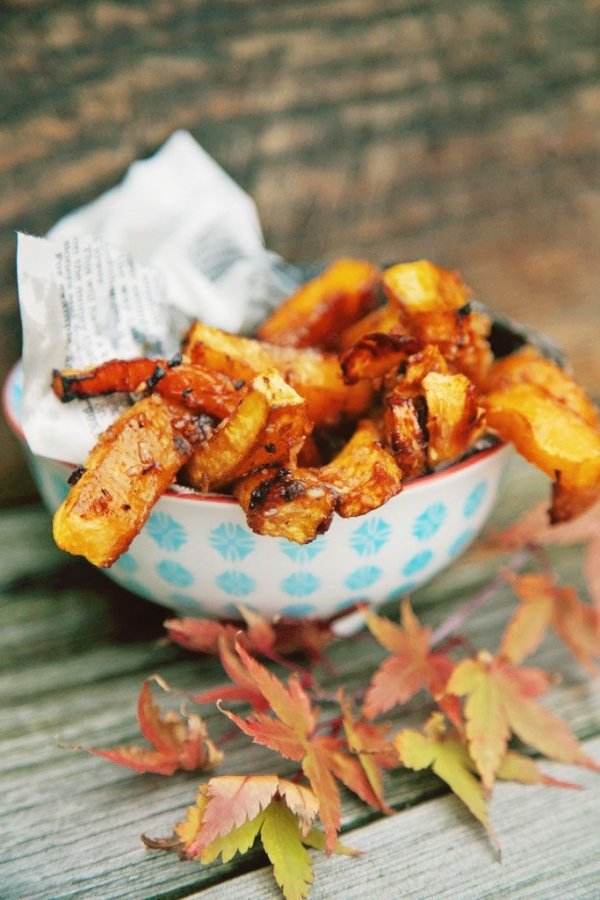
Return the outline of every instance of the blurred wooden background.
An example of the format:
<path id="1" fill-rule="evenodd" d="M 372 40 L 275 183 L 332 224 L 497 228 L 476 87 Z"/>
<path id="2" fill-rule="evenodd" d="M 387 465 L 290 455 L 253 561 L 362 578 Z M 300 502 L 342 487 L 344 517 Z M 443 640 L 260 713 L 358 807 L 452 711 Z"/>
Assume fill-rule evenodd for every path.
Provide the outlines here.
<path id="1" fill-rule="evenodd" d="M 600 165 L 600 0 L 243 0 L 56 0 L 4 0 L 0 5 L 0 376 L 19 355 L 20 338 L 14 275 L 14 230 L 43 233 L 62 215 L 119 181 L 131 160 L 151 154 L 175 128 L 186 127 L 257 201 L 268 245 L 293 261 L 327 260 L 340 254 L 365 255 L 382 262 L 426 256 L 461 271 L 482 299 L 547 331 L 566 348 L 586 388 L 600 393 Z M 0 502 L 15 501 L 33 494 L 16 442 L 0 423 Z"/>

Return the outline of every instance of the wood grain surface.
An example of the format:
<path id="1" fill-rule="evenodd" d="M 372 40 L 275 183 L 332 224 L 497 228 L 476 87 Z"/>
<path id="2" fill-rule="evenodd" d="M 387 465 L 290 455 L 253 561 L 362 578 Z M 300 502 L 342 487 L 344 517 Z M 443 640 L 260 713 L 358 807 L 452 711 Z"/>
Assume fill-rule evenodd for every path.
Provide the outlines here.
<path id="1" fill-rule="evenodd" d="M 343 254 L 365 255 L 382 262 L 425 256 L 461 270 L 482 299 L 547 331 L 566 348 L 584 384 L 599 392 L 600 174 L 600 7 L 597 0 L 319 0 L 142 0 L 130 3 L 113 0 L 5 0 L 0 6 L 0 377 L 19 354 L 20 340 L 14 274 L 14 230 L 42 234 L 62 215 L 119 181 L 131 160 L 151 154 L 175 128 L 186 127 L 258 202 L 268 245 L 293 261 L 321 261 Z M 0 500 L 15 500 L 31 493 L 16 443 L 2 423 L 0 437 Z"/>
<path id="2" fill-rule="evenodd" d="M 117 588 L 89 565 L 60 553 L 52 544 L 48 516 L 40 507 L 29 506 L 0 513 L 0 834 L 0 895 L 3 900 L 54 900 L 66 898 L 161 900 L 206 895 L 206 900 L 276 900 L 280 895 L 259 851 L 225 865 L 182 864 L 174 856 L 145 850 L 140 833 L 166 837 L 194 798 L 199 775 L 183 772 L 171 778 L 134 773 L 59 745 L 109 746 L 138 740 L 134 705 L 142 679 L 157 671 L 176 688 L 198 691 L 222 684 L 223 676 L 215 662 L 160 642 L 164 611 Z M 500 785 L 495 795 L 491 817 L 504 853 L 500 866 L 480 827 L 430 772 L 415 773 L 401 769 L 385 775 L 386 799 L 399 812 L 391 818 L 383 817 L 343 792 L 344 841 L 368 852 L 358 859 L 317 859 L 312 900 L 365 897 L 376 891 L 381 897 L 464 898 L 520 897 L 596 899 L 600 869 L 598 858 L 600 776 L 561 766 L 560 775 L 585 786 L 582 792 Z M 564 717 L 596 759 L 600 759 L 600 681 L 587 678 L 559 641 L 548 638 L 531 663 L 563 676 L 543 704 Z M 497 570 L 498 558 L 484 539 L 456 564 L 413 596 L 422 621 L 435 626 Z M 340 641 L 330 652 L 337 674 L 351 690 L 363 684 L 384 654 L 374 641 L 360 636 Z M 522 463 L 515 463 L 490 527 L 501 527 L 548 489 L 545 480 Z M 494 650 L 515 602 L 507 585 L 462 630 L 477 647 Z M 285 772 L 285 764 L 240 734 L 227 743 L 222 773 Z M 581 549 L 568 547 L 551 551 L 562 580 L 581 586 Z M 428 712 L 421 695 L 407 706 L 397 724 L 419 726 Z M 216 709 L 206 708 L 211 736 L 222 736 L 229 724 Z M 319 670 L 318 677 L 324 688 L 332 687 L 331 675 Z"/>

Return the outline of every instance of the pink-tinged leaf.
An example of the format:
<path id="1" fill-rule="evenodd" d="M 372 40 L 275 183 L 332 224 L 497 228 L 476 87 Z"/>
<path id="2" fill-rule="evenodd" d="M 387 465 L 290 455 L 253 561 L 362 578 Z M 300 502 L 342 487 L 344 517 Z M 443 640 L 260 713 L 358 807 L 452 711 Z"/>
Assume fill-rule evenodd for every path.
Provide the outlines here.
<path id="1" fill-rule="evenodd" d="M 169 638 L 189 650 L 212 655 L 218 653 L 219 637 L 225 637 L 231 641 L 235 639 L 237 629 L 233 626 L 211 619 L 183 618 L 185 619 L 172 619 L 165 621 L 164 626 L 168 633 Z"/>
<path id="2" fill-rule="evenodd" d="M 234 828 L 240 827 L 247 821 L 255 819 L 258 814 L 269 805 L 277 790 L 279 779 L 276 775 L 254 776 L 235 776 L 231 775 L 211 779 L 208 783 L 206 792 L 207 800 L 200 830 L 194 842 L 188 849 L 188 855 L 195 855 L 219 837 L 226 835 Z"/>
<path id="3" fill-rule="evenodd" d="M 83 749 L 91 755 L 103 758 L 111 762 L 134 770 L 140 773 L 157 774 L 168 776 L 173 774 L 179 768 L 177 757 L 167 757 L 160 751 L 147 749 L 134 746 L 109 749 L 97 749 L 77 746 L 77 749 Z"/>
<path id="4" fill-rule="evenodd" d="M 292 813 L 298 818 L 302 834 L 307 836 L 318 813 L 319 805 L 317 798 L 313 791 L 301 785 L 285 779 L 279 779 L 278 791 L 281 796 Z"/>
<path id="5" fill-rule="evenodd" d="M 248 719 L 244 719 L 227 710 L 221 710 L 242 731 L 256 743 L 268 747 L 286 758 L 298 761 L 303 757 L 306 751 L 305 745 L 291 729 L 284 723 L 277 720 L 270 716 L 256 712 Z"/>
<path id="6" fill-rule="evenodd" d="M 221 636 L 218 643 L 221 663 L 226 672 L 235 684 L 214 688 L 197 695 L 193 698 L 196 703 L 206 703 L 215 702 L 221 699 L 242 700 L 250 703 L 253 709 L 263 711 L 269 708 L 269 702 L 257 687 L 255 681 L 242 663 L 238 655 L 234 652 L 228 639 Z"/>
<path id="7" fill-rule="evenodd" d="M 310 703 L 296 676 L 292 675 L 289 680 L 290 690 L 285 688 L 281 681 L 247 653 L 241 645 L 237 644 L 236 649 L 251 678 L 272 709 L 280 719 L 297 733 L 308 730 L 313 730 L 317 721 L 312 713 L 306 714 L 310 708 Z"/>
<path id="8" fill-rule="evenodd" d="M 422 688 L 426 688 L 437 702 L 444 696 L 447 681 L 453 668 L 452 661 L 439 652 L 433 653 L 430 648 L 431 630 L 421 626 L 413 611 L 409 601 L 405 599 L 402 605 L 402 627 L 388 620 L 370 613 L 365 614 L 368 627 L 376 639 L 394 654 L 383 661 L 371 679 L 365 698 L 364 713 L 367 718 L 372 719 L 396 705 L 406 703 Z M 443 701 L 449 708 L 450 713 L 454 719 L 457 714 L 454 704 Z"/>

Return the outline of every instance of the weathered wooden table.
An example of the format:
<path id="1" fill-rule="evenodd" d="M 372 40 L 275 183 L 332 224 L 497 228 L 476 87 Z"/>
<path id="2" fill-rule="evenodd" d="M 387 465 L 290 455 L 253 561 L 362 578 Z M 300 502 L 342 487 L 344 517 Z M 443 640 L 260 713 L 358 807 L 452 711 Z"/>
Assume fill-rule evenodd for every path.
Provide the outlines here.
<path id="1" fill-rule="evenodd" d="M 257 201 L 269 246 L 293 261 L 324 261 L 348 253 L 382 262 L 426 256 L 457 269 L 493 307 L 543 328 L 565 346 L 586 386 L 598 394 L 600 322 L 598 311 L 600 200 L 597 175 L 600 140 L 600 17 L 594 0 L 453 0 L 350 0 L 142 0 L 4 0 L 0 10 L 0 378 L 21 352 L 14 277 L 14 230 L 44 233 L 60 216 L 119 181 L 131 160 L 151 154 L 178 127 L 186 127 Z M 115 588 L 86 565 L 61 555 L 52 545 L 47 516 L 35 505 L 0 513 L 0 834 L 0 898 L 172 898 L 198 895 L 245 898 L 278 896 L 258 853 L 235 865 L 203 868 L 143 849 L 138 834 L 167 835 L 194 796 L 195 776 L 139 777 L 88 756 L 59 749 L 55 741 L 108 745 L 136 737 L 135 697 L 142 678 L 156 671 L 183 689 L 221 683 L 217 665 L 161 643 L 163 612 Z M 387 794 L 398 815 L 382 819 L 346 795 L 344 809 L 348 843 L 369 851 L 357 860 L 318 858 L 312 898 L 361 896 L 597 898 L 600 894 L 600 778 L 582 770 L 567 773 L 586 787 L 579 793 L 499 784 L 491 812 L 505 853 L 498 865 L 481 830 L 434 776 L 398 771 L 387 779 Z M 565 676 L 549 699 L 600 759 L 599 684 L 588 682 L 558 643 L 548 640 L 535 661 Z M 425 621 L 437 623 L 460 598 L 475 591 L 497 564 L 482 546 L 414 597 Z M 0 500 L 31 496 L 18 446 L 0 421 Z M 511 607 L 508 591 L 501 591 L 467 628 L 476 644 L 494 649 Z M 334 661 L 346 680 L 357 685 L 380 657 L 367 640 L 335 647 Z M 240 738 L 228 744 L 227 771 L 269 770 L 276 759 Z M 538 478 L 519 468 L 496 516 L 504 521 L 542 489 Z M 579 554 L 573 548 L 555 553 L 563 578 L 579 583 Z M 218 735 L 226 725 L 215 712 L 209 725 Z M 422 720 L 418 702 L 410 710 Z"/>
<path id="2" fill-rule="evenodd" d="M 139 839 L 142 832 L 165 837 L 193 799 L 200 776 L 181 773 L 170 778 L 135 774 L 84 754 L 59 748 L 56 742 L 104 746 L 136 740 L 135 702 L 141 679 L 157 671 L 176 687 L 199 690 L 224 681 L 216 662 L 161 643 L 163 610 L 121 591 L 86 564 L 63 555 L 53 547 L 47 514 L 36 505 L 4 512 L 0 518 L 0 583 L 1 807 L 0 897 L 5 898 L 144 898 L 275 898 L 279 895 L 265 858 L 257 851 L 228 865 L 181 863 L 173 856 L 146 850 Z M 358 898 L 374 892 L 387 897 L 482 897 L 597 898 L 600 890 L 600 777 L 588 771 L 546 764 L 545 769 L 581 783 L 582 792 L 498 784 L 491 814 L 503 850 L 502 863 L 497 862 L 482 829 L 433 774 L 397 770 L 386 778 L 387 797 L 398 813 L 384 818 L 344 793 L 344 840 L 367 853 L 356 859 L 318 857 L 312 898 Z M 532 662 L 564 676 L 544 703 L 564 717 L 596 758 L 600 760 L 600 684 L 588 680 L 559 643 L 548 638 Z M 483 583 L 498 566 L 499 558 L 483 540 L 452 568 L 416 594 L 413 600 L 424 622 L 435 624 Z M 516 463 L 491 526 L 503 524 L 548 489 L 543 479 L 523 464 Z M 342 639 L 330 654 L 341 677 L 351 686 L 361 684 L 382 655 L 370 639 Z M 463 633 L 478 647 L 494 650 L 513 604 L 508 589 L 504 589 L 469 622 Z M 275 756 L 240 735 L 228 743 L 223 773 L 286 771 Z M 552 552 L 563 580 L 581 585 L 579 549 L 572 547 Z M 419 696 L 399 722 L 422 722 L 425 714 L 425 699 Z M 211 734 L 223 734 L 228 723 L 215 709 L 207 714 Z M 318 676 L 326 687 L 330 677 L 321 671 Z"/>

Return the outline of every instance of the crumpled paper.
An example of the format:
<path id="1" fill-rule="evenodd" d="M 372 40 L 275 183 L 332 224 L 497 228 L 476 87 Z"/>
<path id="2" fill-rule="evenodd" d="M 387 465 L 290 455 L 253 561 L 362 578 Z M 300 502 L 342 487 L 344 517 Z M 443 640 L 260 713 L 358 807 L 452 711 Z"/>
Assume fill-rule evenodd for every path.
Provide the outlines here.
<path id="1" fill-rule="evenodd" d="M 100 434 L 127 404 L 126 398 L 108 397 L 62 404 L 50 390 L 52 369 L 85 367 L 113 358 L 173 355 L 188 324 L 195 318 L 232 332 L 249 332 L 302 280 L 300 271 L 265 248 L 258 215 L 253 201 L 185 131 L 177 131 L 151 159 L 134 162 L 119 185 L 57 223 L 45 238 L 18 234 L 17 267 L 19 300 L 23 327 L 24 433 L 30 448 L 35 454 L 82 464 Z"/>

